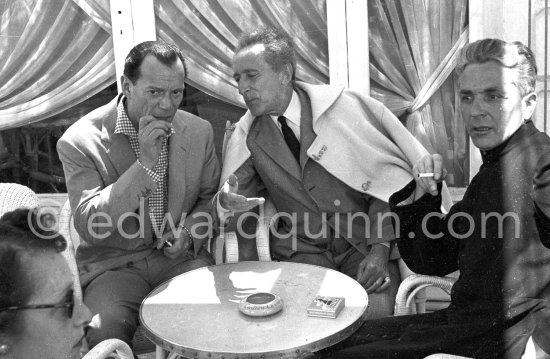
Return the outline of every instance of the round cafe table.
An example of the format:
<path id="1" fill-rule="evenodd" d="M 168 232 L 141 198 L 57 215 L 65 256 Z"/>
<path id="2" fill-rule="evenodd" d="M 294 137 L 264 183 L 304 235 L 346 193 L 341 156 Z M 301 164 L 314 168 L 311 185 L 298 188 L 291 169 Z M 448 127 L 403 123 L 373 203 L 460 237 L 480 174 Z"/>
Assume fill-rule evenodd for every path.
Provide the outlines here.
<path id="1" fill-rule="evenodd" d="M 190 358 L 266 358 L 295 358 L 306 352 L 314 352 L 335 344 L 351 335 L 365 320 L 368 301 L 367 293 L 362 286 L 353 279 L 336 271 L 312 265 L 284 262 L 241 262 L 205 267 L 179 275 L 157 287 L 144 300 L 140 309 L 140 318 L 146 336 L 157 345 L 157 357 L 164 357 L 164 351 Z M 278 295 L 284 300 L 283 309 L 278 313 L 265 317 L 251 317 L 240 312 L 238 308 L 241 299 L 254 292 L 270 292 Z M 308 316 L 306 309 L 317 295 L 345 297 L 345 307 L 335 319 Z"/>

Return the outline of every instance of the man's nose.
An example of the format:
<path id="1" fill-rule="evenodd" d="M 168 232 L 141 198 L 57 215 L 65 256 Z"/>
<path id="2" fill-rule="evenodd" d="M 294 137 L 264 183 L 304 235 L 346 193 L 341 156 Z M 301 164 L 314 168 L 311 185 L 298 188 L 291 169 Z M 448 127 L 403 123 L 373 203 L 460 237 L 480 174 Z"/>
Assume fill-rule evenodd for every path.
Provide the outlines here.
<path id="1" fill-rule="evenodd" d="M 249 88 L 249 82 L 243 79 L 239 79 L 241 80 L 238 83 L 238 89 L 240 94 L 244 96 L 244 94 Z"/>
<path id="2" fill-rule="evenodd" d="M 164 110 L 168 110 L 172 108 L 173 104 L 170 94 L 165 94 L 161 99 L 159 103 L 159 107 Z"/>
<path id="3" fill-rule="evenodd" d="M 74 309 L 75 313 L 73 314 L 75 317 L 75 322 L 76 326 L 82 326 L 89 325 L 93 319 L 92 314 L 89 308 L 82 302 L 78 303 L 75 303 L 75 307 Z"/>
<path id="4" fill-rule="evenodd" d="M 485 114 L 484 102 L 482 99 L 475 97 L 474 98 L 472 104 L 471 110 L 471 114 L 472 116 L 476 116 Z"/>

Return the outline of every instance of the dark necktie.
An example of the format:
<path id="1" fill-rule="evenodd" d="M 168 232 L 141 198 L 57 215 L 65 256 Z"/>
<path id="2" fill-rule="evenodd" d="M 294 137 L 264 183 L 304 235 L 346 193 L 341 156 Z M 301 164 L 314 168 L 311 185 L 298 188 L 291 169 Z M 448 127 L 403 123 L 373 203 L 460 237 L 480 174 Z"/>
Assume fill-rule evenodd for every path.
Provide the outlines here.
<path id="1" fill-rule="evenodd" d="M 300 144 L 294 133 L 288 125 L 286 117 L 282 116 L 278 116 L 278 121 L 280 122 L 283 136 L 288 146 L 298 163 L 300 162 Z"/>

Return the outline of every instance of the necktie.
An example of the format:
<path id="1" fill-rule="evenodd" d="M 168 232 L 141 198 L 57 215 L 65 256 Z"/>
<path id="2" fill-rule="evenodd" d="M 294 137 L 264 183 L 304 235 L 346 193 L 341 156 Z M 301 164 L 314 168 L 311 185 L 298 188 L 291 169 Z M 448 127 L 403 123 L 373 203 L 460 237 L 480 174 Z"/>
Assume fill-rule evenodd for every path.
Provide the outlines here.
<path id="1" fill-rule="evenodd" d="M 300 162 L 300 144 L 294 133 L 288 125 L 286 121 L 286 117 L 282 116 L 278 116 L 278 121 L 280 122 L 283 136 L 288 146 L 298 163 Z"/>

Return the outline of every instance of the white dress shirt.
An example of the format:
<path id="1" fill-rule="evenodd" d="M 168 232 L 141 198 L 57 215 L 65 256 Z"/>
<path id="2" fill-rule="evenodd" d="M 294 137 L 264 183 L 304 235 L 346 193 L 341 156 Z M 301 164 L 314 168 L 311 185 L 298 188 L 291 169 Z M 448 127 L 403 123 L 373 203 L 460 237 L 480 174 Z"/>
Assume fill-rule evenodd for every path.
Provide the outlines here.
<path id="1" fill-rule="evenodd" d="M 290 102 L 285 112 L 281 115 L 287 118 L 287 124 L 291 129 L 295 135 L 298 140 L 300 140 L 300 134 L 301 112 L 301 105 L 297 94 L 294 90 Z M 270 115 L 272 119 L 282 133 L 281 125 L 277 118 L 282 114 L 275 115 Z"/>

